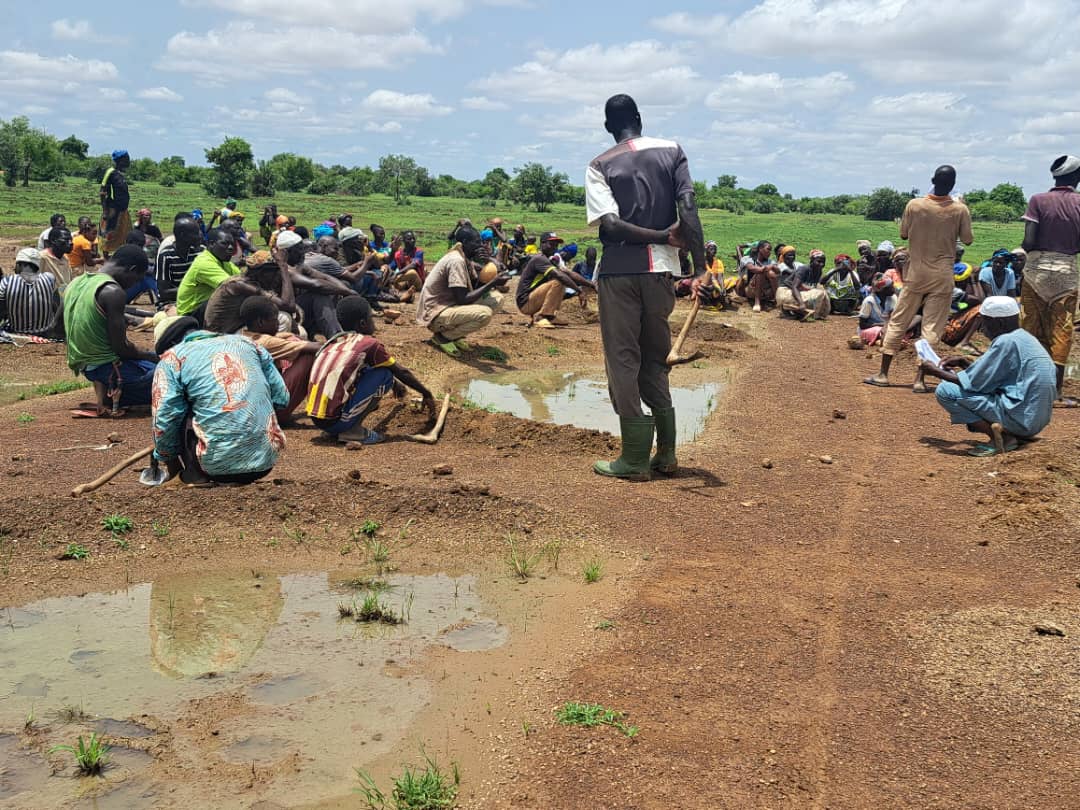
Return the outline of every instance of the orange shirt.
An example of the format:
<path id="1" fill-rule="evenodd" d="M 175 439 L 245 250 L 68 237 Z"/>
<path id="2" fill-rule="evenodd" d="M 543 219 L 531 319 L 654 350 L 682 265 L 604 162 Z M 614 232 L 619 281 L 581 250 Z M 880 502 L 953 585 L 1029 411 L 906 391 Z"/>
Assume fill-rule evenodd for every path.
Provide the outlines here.
<path id="1" fill-rule="evenodd" d="M 87 237 L 82 234 L 76 234 L 73 239 L 73 248 L 68 257 L 72 271 L 73 276 L 79 275 L 86 269 L 92 268 L 88 260 L 92 257 L 93 248 L 93 244 Z"/>

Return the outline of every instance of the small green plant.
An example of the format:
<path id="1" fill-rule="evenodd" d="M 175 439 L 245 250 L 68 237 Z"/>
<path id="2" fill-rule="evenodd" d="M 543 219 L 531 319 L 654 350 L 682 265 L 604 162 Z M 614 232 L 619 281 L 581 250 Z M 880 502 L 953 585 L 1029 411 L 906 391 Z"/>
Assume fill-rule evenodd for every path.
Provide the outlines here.
<path id="1" fill-rule="evenodd" d="M 614 629 L 615 623 L 608 619 L 604 619 L 597 623 L 594 627 L 594 629 L 605 631 L 609 630 Z"/>
<path id="2" fill-rule="evenodd" d="M 556 710 L 556 719 L 560 724 L 585 727 L 593 727 L 601 725 L 610 725 L 629 737 L 637 736 L 638 728 L 623 722 L 626 715 L 622 713 L 607 709 L 599 704 L 593 704 L 573 702 L 566 702 L 563 706 Z"/>
<path id="3" fill-rule="evenodd" d="M 391 553 L 390 545 L 386 542 L 371 536 L 366 543 L 368 553 L 375 568 L 378 575 L 382 576 L 387 569 Z"/>
<path id="4" fill-rule="evenodd" d="M 80 773 L 87 775 L 95 775 L 100 774 L 109 761 L 110 746 L 95 732 L 90 735 L 89 742 L 84 742 L 82 735 L 78 737 L 77 745 L 56 745 L 49 749 L 49 753 L 62 752 L 70 753 L 74 756 Z"/>
<path id="5" fill-rule="evenodd" d="M 102 523 L 103 528 L 112 533 L 114 537 L 120 536 L 128 533 L 134 529 L 134 522 L 129 518 L 119 514 L 113 514 L 103 518 Z"/>
<path id="6" fill-rule="evenodd" d="M 76 543 L 69 543 L 61 557 L 61 559 L 81 560 L 89 557 L 90 553 L 88 549 L 81 545 Z"/>
<path id="7" fill-rule="evenodd" d="M 304 529 L 299 527 L 293 528 L 285 526 L 283 530 L 287 538 L 293 540 L 297 545 L 304 546 L 306 545 L 309 539 L 308 533 Z"/>
<path id="8" fill-rule="evenodd" d="M 460 402 L 459 405 L 462 410 L 484 411 L 488 413 L 496 414 L 502 412 L 496 406 L 473 400 L 468 397 L 463 397 Z"/>
<path id="9" fill-rule="evenodd" d="M 153 520 L 152 523 L 152 530 L 154 535 L 160 537 L 168 536 L 170 529 L 169 523 L 166 521 Z"/>
<path id="10" fill-rule="evenodd" d="M 593 559 L 583 564 L 582 572 L 586 583 L 592 584 L 598 582 L 601 578 L 603 574 L 603 564 L 601 560 L 597 559 Z"/>
<path id="11" fill-rule="evenodd" d="M 391 587 L 387 581 L 371 577 L 358 577 L 342 581 L 341 585 L 346 588 L 356 591 L 368 591 L 381 592 L 389 590 Z"/>
<path id="12" fill-rule="evenodd" d="M 379 523 L 376 520 L 366 519 L 360 528 L 360 533 L 368 538 L 374 538 L 381 527 Z"/>
<path id="13" fill-rule="evenodd" d="M 550 345 L 552 346 L 548 346 L 546 350 L 548 355 L 553 357 L 561 354 L 560 350 L 558 346 Z"/>
<path id="14" fill-rule="evenodd" d="M 354 606 L 355 618 L 357 622 L 366 623 L 379 623 L 395 625 L 404 623 L 404 619 L 395 614 L 392 610 L 381 604 L 377 593 L 368 593 L 358 608 Z"/>
<path id="15" fill-rule="evenodd" d="M 529 737 L 533 730 L 533 726 L 530 722 L 522 720 L 521 723 L 521 727 L 523 735 L 526 739 Z"/>
<path id="16" fill-rule="evenodd" d="M 339 618 L 354 618 L 356 611 L 355 602 L 350 604 L 340 603 L 338 605 Z"/>
<path id="17" fill-rule="evenodd" d="M 28 425 L 35 421 L 35 417 L 31 414 L 26 412 L 21 412 L 16 418 L 17 423 L 20 425 Z"/>
<path id="18" fill-rule="evenodd" d="M 461 780 L 460 771 L 456 763 L 452 763 L 450 773 L 445 772 L 434 758 L 429 756 L 421 749 L 425 766 L 413 768 L 407 765 L 403 774 L 393 780 L 393 789 L 389 798 L 381 791 L 369 773 L 358 768 L 356 772 L 361 784 L 356 790 L 362 797 L 370 810 L 446 810 L 455 806 Z"/>
<path id="19" fill-rule="evenodd" d="M 505 363 L 508 359 L 508 354 L 502 350 L 496 347 L 488 347 L 481 352 L 480 357 L 485 360 L 498 363 Z"/>
<path id="20" fill-rule="evenodd" d="M 553 570 L 558 571 L 559 562 L 562 548 L 562 540 L 551 540 L 544 547 L 544 551 L 552 565 Z"/>
<path id="21" fill-rule="evenodd" d="M 698 369 L 703 369 L 708 367 L 707 363 L 703 361 L 696 361 L 691 364 L 691 368 Z"/>
<path id="22" fill-rule="evenodd" d="M 122 550 L 126 550 L 129 548 L 129 544 L 127 540 L 120 536 L 113 535 L 112 540 L 117 547 Z"/>
<path id="23" fill-rule="evenodd" d="M 35 709 L 32 703 L 31 708 L 24 722 L 24 731 L 28 732 L 32 731 L 36 721 Z"/>
<path id="24" fill-rule="evenodd" d="M 520 545 L 518 539 L 512 534 L 508 534 L 506 538 L 508 549 L 506 564 L 514 574 L 522 581 L 527 580 L 532 574 L 533 570 L 543 555 L 543 550 L 534 552 Z"/>

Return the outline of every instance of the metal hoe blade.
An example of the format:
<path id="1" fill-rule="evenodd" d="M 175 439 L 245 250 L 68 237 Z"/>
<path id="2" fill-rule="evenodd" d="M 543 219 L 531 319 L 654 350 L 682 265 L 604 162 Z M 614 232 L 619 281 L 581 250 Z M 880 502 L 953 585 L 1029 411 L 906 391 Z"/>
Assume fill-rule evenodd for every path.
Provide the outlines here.
<path id="1" fill-rule="evenodd" d="M 140 483 L 146 486 L 159 486 L 169 479 L 167 471 L 162 470 L 157 460 L 153 459 L 149 467 L 145 468 L 140 474 L 139 479 Z"/>

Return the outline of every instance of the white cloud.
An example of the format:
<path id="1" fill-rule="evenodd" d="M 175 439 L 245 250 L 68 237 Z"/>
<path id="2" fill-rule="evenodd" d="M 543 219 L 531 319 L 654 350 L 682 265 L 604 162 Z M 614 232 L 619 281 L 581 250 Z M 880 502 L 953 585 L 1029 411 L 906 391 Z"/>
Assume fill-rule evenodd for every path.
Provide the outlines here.
<path id="1" fill-rule="evenodd" d="M 412 118 L 447 115 L 453 110 L 449 107 L 437 104 L 433 96 L 429 94 L 407 94 L 389 90 L 379 89 L 369 94 L 363 103 L 365 111 Z"/>
<path id="2" fill-rule="evenodd" d="M 13 50 L 0 51 L 0 92 L 10 92 L 14 94 L 34 94 L 48 90 L 53 91 L 73 92 L 85 84 L 106 83 L 115 81 L 120 75 L 114 63 L 95 59 L 85 60 L 69 55 L 61 57 L 48 57 L 32 52 Z"/>
<path id="3" fill-rule="evenodd" d="M 97 93 L 101 99 L 109 101 L 119 101 L 127 98 L 127 94 L 125 90 L 121 88 L 109 87 L 98 89 Z"/>
<path id="4" fill-rule="evenodd" d="M 948 84 L 984 84 L 1008 81 L 1027 55 L 1036 57 L 1053 49 L 1056 43 L 1072 43 L 1060 20 L 1076 18 L 1077 0 L 1049 3 L 1038 0 L 978 0 L 964 5 L 933 0 L 763 0 L 730 20 L 721 15 L 694 15 L 679 11 L 651 21 L 660 29 L 677 35 L 719 39 L 719 46 L 766 60 L 810 59 L 834 65 L 847 63 L 889 82 Z M 949 36 L 945 33 L 963 30 L 963 36 Z M 991 55 L 1008 53 L 1010 58 L 998 59 Z"/>
<path id="5" fill-rule="evenodd" d="M 650 25 L 661 31 L 681 36 L 710 38 L 721 35 L 725 32 L 730 23 L 729 17 L 722 15 L 712 15 L 701 17 L 696 17 L 685 12 L 676 12 L 665 16 L 651 20 Z"/>
<path id="6" fill-rule="evenodd" d="M 183 100 L 183 96 L 169 88 L 162 86 L 148 88 L 141 91 L 136 95 L 140 98 L 148 100 L 174 102 L 178 102 Z"/>
<path id="7" fill-rule="evenodd" d="M 478 111 L 500 111 L 509 109 L 509 105 L 505 103 L 492 100 L 484 96 L 465 97 L 461 101 L 461 106 L 467 109 Z"/>
<path id="8" fill-rule="evenodd" d="M 399 122 L 395 121 L 387 121 L 383 123 L 368 122 L 365 127 L 365 131 L 380 134 L 391 134 L 400 132 L 403 128 Z"/>
<path id="9" fill-rule="evenodd" d="M 86 20 L 70 20 L 65 18 L 52 21 L 51 26 L 52 38 L 59 40 L 83 41 L 92 39 L 95 35 L 90 22 Z"/>
<path id="10" fill-rule="evenodd" d="M 944 123 L 946 119 L 953 120 L 971 115 L 975 109 L 970 105 L 961 103 L 966 97 L 955 93 L 926 91 L 909 93 L 899 96 L 876 96 L 870 102 L 870 115 L 878 120 L 893 119 L 909 126 L 923 124 Z"/>
<path id="11" fill-rule="evenodd" d="M 697 91 L 701 78 L 686 62 L 681 52 L 656 41 L 639 41 L 605 46 L 595 43 L 563 52 L 539 50 L 533 60 L 479 79 L 473 84 L 491 96 L 537 103 L 592 102 L 619 93 L 630 93 L 640 105 L 671 105 Z"/>
<path id="12" fill-rule="evenodd" d="M 438 54 L 442 51 L 416 30 L 394 35 L 392 49 L 384 33 L 357 34 L 335 28 L 292 27 L 284 37 L 281 32 L 249 22 L 232 22 L 221 28 L 199 34 L 183 31 L 169 38 L 163 57 L 155 64 L 160 70 L 178 70 L 220 80 L 222 73 L 221 64 L 205 57 L 207 53 L 229 52 L 243 53 L 246 62 L 259 66 L 260 72 L 305 75 L 318 70 L 342 71 L 378 68 L 389 69 L 405 65 L 418 53 Z M 309 4 L 298 6 L 310 14 Z"/>
<path id="13" fill-rule="evenodd" d="M 282 87 L 275 87 L 265 92 L 264 97 L 268 102 L 288 104 L 296 106 L 304 106 L 305 100 L 301 95 L 290 89 Z"/>
<path id="14" fill-rule="evenodd" d="M 808 107 L 832 103 L 849 96 L 856 86 L 843 72 L 832 72 L 821 76 L 783 77 L 776 73 L 749 74 L 738 71 L 721 78 L 718 84 L 705 98 L 705 105 L 711 109 L 736 114 L 751 110 L 779 111 L 792 106 Z"/>

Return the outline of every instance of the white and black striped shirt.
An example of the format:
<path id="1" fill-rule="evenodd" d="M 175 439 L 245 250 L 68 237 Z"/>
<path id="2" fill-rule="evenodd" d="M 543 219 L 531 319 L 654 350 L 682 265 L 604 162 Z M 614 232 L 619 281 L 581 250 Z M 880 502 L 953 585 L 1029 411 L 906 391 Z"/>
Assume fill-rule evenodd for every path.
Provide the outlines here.
<path id="1" fill-rule="evenodd" d="M 5 327 L 13 332 L 23 334 L 41 334 L 48 329 L 57 307 L 56 280 L 52 273 L 45 272 L 36 274 L 32 280 L 28 281 L 18 274 L 0 277 L 0 310 L 7 310 Z"/>

